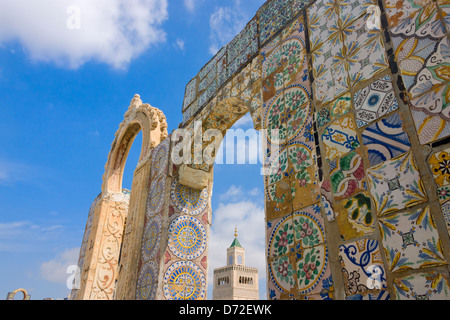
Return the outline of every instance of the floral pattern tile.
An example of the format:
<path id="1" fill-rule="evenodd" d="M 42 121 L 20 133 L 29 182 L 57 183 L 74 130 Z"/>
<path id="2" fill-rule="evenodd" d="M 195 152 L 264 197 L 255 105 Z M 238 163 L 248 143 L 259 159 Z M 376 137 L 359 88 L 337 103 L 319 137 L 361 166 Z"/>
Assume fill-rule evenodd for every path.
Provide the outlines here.
<path id="1" fill-rule="evenodd" d="M 331 274 L 329 266 L 329 258 L 326 245 L 322 244 L 314 247 L 301 250 L 296 253 L 297 258 L 296 265 L 296 270 L 298 293 L 301 295 L 319 293 L 324 289 L 322 279 L 329 278 Z"/>
<path id="2" fill-rule="evenodd" d="M 341 264 L 346 296 L 361 295 L 365 295 L 376 290 L 387 290 L 386 275 L 382 258 L 379 244 L 376 240 L 366 239 L 362 239 L 357 241 L 344 244 L 339 247 L 339 259 Z"/>
<path id="3" fill-rule="evenodd" d="M 430 213 L 429 207 L 425 207 L 414 211 L 406 213 L 401 213 L 380 218 L 379 221 L 386 257 L 388 261 L 389 267 L 392 272 L 408 269 L 416 269 L 446 264 L 442 247 L 436 227 L 435 223 Z"/>
<path id="4" fill-rule="evenodd" d="M 434 154 L 429 158 L 429 162 L 430 168 L 437 186 L 441 187 L 450 184 L 450 148 L 443 150 Z"/>
<path id="5" fill-rule="evenodd" d="M 426 193 L 415 161 L 411 151 L 405 154 L 384 162 L 377 166 L 370 168 L 367 172 L 367 176 L 370 188 L 370 192 L 375 204 L 375 212 L 380 216 L 425 202 L 427 199 Z"/>
<path id="6" fill-rule="evenodd" d="M 295 285 L 295 272 L 296 267 L 292 263 L 289 256 L 280 256 L 269 260 L 268 269 L 269 279 L 269 296 L 279 297 L 283 297 L 287 298 L 294 293 Z"/>
<path id="7" fill-rule="evenodd" d="M 293 210 L 297 210 L 303 208 L 319 201 L 320 199 L 320 185 L 318 179 L 317 168 L 313 165 L 301 171 L 290 176 L 290 180 L 292 197 L 292 206 Z"/>
<path id="8" fill-rule="evenodd" d="M 362 134 L 362 140 L 368 154 L 369 164 L 372 167 L 377 165 L 387 160 L 391 159 L 409 151 L 411 146 L 408 134 L 404 130 L 404 126 L 403 121 L 399 113 L 395 113 L 365 128 Z"/>
<path id="9" fill-rule="evenodd" d="M 450 299 L 450 291 L 449 280 L 443 274 L 436 272 L 431 272 L 429 273 L 412 274 L 401 278 L 394 279 L 394 287 L 395 295 L 397 300 L 446 300 Z"/>
<path id="10" fill-rule="evenodd" d="M 316 246 L 325 242 L 326 239 L 324 223 L 323 219 L 321 215 L 320 207 L 316 204 L 309 207 L 302 209 L 293 213 L 293 223 L 294 239 L 296 243 L 296 248 L 308 248 Z"/>
<path id="11" fill-rule="evenodd" d="M 354 105 L 356 112 L 356 118 L 357 126 L 360 127 L 364 126 L 393 111 L 397 110 L 399 106 L 395 94 L 390 76 L 387 75 L 377 80 L 360 90 L 354 95 Z"/>
<path id="12" fill-rule="evenodd" d="M 292 195 L 290 178 L 286 178 L 272 185 L 266 187 L 266 215 L 268 219 L 285 216 L 286 215 L 292 213 Z"/>
<path id="13" fill-rule="evenodd" d="M 325 155 L 328 160 L 334 159 L 352 151 L 361 145 L 358 139 L 356 129 L 356 125 L 353 116 L 345 116 L 328 125 L 322 135 L 322 141 L 325 147 Z"/>
<path id="14" fill-rule="evenodd" d="M 295 236 L 292 216 L 293 215 L 289 214 L 284 217 L 272 220 L 267 224 L 268 250 L 268 257 L 271 258 L 289 254 L 294 246 L 295 242 L 294 238 Z"/>

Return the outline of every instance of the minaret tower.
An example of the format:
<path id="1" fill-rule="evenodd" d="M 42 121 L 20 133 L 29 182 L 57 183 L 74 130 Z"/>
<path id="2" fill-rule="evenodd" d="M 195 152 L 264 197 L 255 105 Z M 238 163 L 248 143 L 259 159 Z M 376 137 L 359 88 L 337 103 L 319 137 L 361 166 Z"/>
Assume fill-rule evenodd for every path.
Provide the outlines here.
<path id="1" fill-rule="evenodd" d="M 237 237 L 237 227 L 235 230 L 234 239 L 231 245 L 227 250 L 227 265 L 224 267 L 218 268 L 214 270 L 213 300 L 259 300 L 258 275 L 258 269 L 256 268 L 245 266 L 245 250 L 241 245 Z"/>

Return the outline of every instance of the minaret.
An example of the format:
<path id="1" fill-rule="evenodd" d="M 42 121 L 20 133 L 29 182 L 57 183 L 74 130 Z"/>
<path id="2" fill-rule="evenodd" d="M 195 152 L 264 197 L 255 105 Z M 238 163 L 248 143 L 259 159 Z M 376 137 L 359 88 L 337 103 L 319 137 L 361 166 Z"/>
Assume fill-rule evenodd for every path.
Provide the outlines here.
<path id="1" fill-rule="evenodd" d="M 235 230 L 234 239 L 231 245 L 227 250 L 227 266 L 215 269 L 214 270 L 213 300 L 259 300 L 258 275 L 258 269 L 256 268 L 245 266 L 245 250 L 241 245 L 237 237 L 237 227 Z"/>

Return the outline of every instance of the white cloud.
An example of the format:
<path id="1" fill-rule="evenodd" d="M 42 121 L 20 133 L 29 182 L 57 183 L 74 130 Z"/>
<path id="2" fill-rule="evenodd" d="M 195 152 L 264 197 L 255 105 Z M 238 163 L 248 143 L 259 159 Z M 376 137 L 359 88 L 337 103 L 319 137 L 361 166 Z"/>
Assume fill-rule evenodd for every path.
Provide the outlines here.
<path id="1" fill-rule="evenodd" d="M 247 16 L 241 11 L 239 1 L 236 1 L 234 7 L 217 7 L 213 13 L 210 17 L 210 40 L 211 42 L 209 50 L 210 54 L 216 54 L 219 50 L 222 47 L 232 40 L 245 26 L 247 22 Z"/>
<path id="2" fill-rule="evenodd" d="M 177 38 L 174 45 L 176 45 L 174 46 L 182 51 L 184 51 L 185 47 L 185 42 L 181 39 Z"/>
<path id="3" fill-rule="evenodd" d="M 188 11 L 193 12 L 195 11 L 196 4 L 196 0 L 184 0 L 184 4 Z"/>
<path id="4" fill-rule="evenodd" d="M 34 251 L 45 243 L 59 237 L 66 228 L 62 225 L 49 223 L 44 225 L 34 223 L 30 221 L 25 220 L 23 221 L 17 221 L 2 223 L 0 223 L 0 251 L 16 252 L 21 251 L 23 252 Z"/>
<path id="5" fill-rule="evenodd" d="M 161 25 L 168 17 L 167 0 L 42 0 L 38 1 L 30 0 L 0 1 L 0 45 L 8 41 L 18 41 L 24 48 L 32 60 L 38 61 L 51 62 L 63 67 L 76 68 L 89 61 L 95 61 L 107 64 L 119 69 L 125 68 L 133 58 L 137 57 L 152 45 L 165 41 L 165 32 L 161 29 Z"/>
<path id="6" fill-rule="evenodd" d="M 211 228 L 209 244 L 210 248 L 214 248 L 214 250 L 209 250 L 208 257 L 209 270 L 208 275 L 210 286 L 207 291 L 212 295 L 212 286 L 213 272 L 215 268 L 226 266 L 226 250 L 231 244 L 234 238 L 235 225 L 237 226 L 239 243 L 245 248 L 245 255 L 246 265 L 252 267 L 257 267 L 260 283 L 265 283 L 266 277 L 265 235 L 264 208 L 253 202 L 245 200 L 237 203 L 220 204 L 213 214 L 213 224 Z M 265 288 L 260 288 L 260 292 L 265 292 Z M 265 295 L 260 298 L 265 298 Z"/>
<path id="7" fill-rule="evenodd" d="M 73 248 L 71 249 L 67 249 L 63 252 L 59 253 L 55 258 L 49 261 L 43 262 L 40 266 L 40 276 L 44 279 L 51 282 L 65 284 L 67 280 L 71 274 L 68 271 L 68 267 L 73 265 L 77 265 L 80 248 Z"/>

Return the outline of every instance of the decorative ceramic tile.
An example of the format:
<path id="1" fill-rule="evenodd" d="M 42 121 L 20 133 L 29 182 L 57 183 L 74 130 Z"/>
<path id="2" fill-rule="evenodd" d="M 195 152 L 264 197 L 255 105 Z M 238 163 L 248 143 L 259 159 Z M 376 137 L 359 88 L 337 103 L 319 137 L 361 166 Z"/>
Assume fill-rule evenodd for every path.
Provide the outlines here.
<path id="1" fill-rule="evenodd" d="M 349 93 L 346 94 L 334 100 L 330 105 L 330 109 L 332 120 L 339 118 L 344 115 L 348 113 L 351 109 L 352 108 L 351 97 Z"/>
<path id="2" fill-rule="evenodd" d="M 330 180 L 326 180 L 322 182 L 320 190 L 321 196 L 321 205 L 324 211 L 328 221 L 334 221 L 336 218 L 336 214 L 332 204 L 333 203 L 332 192 L 332 187 L 331 182 Z"/>
<path id="3" fill-rule="evenodd" d="M 269 279 L 269 283 L 275 288 L 271 289 L 269 284 L 269 296 L 273 299 L 275 295 L 279 297 L 286 296 L 294 290 L 295 284 L 295 267 L 290 261 L 289 256 L 280 256 L 269 260 L 268 269 Z M 277 295 L 274 290 L 276 288 Z"/>
<path id="4" fill-rule="evenodd" d="M 349 81 L 352 87 L 354 87 L 363 81 L 368 80 L 372 78 L 389 67 L 386 54 L 382 33 L 379 29 L 367 27 L 369 16 L 365 15 L 357 19 L 352 21 L 348 15 L 342 18 L 344 25 L 349 28 L 348 33 L 344 32 L 344 48 L 341 54 L 337 56 L 339 63 L 344 65 L 345 69 L 349 71 Z M 335 31 L 337 35 L 342 36 L 341 28 L 338 25 Z"/>
<path id="5" fill-rule="evenodd" d="M 446 300 L 450 299 L 450 288 L 448 279 L 443 274 L 436 272 L 432 272 L 428 273 L 414 274 L 401 278 L 393 279 L 395 294 L 397 300 Z"/>
<path id="6" fill-rule="evenodd" d="M 371 200 L 368 192 L 362 192 L 356 194 L 351 198 L 343 201 L 338 204 L 339 208 L 339 212 L 337 216 L 337 220 L 341 236 L 346 240 L 348 240 L 373 233 L 375 229 L 374 216 L 371 207 Z"/>
<path id="7" fill-rule="evenodd" d="M 390 296 L 389 291 L 385 290 L 381 290 L 380 292 L 373 293 L 369 293 L 365 295 L 360 294 L 350 295 L 346 297 L 346 300 L 390 300 Z"/>
<path id="8" fill-rule="evenodd" d="M 286 107 L 284 101 L 284 93 L 281 91 L 278 95 L 273 98 L 265 109 L 264 120 L 263 125 L 266 130 L 267 128 L 267 137 L 270 144 L 280 145 L 285 143 L 286 141 L 287 122 L 290 114 L 289 110 Z"/>
<path id="9" fill-rule="evenodd" d="M 357 294 L 365 295 L 374 290 L 385 290 L 387 289 L 385 272 L 382 259 L 379 245 L 376 240 L 362 239 L 355 242 L 348 243 L 340 246 L 339 249 L 339 257 L 342 269 L 343 279 L 344 277 L 345 292 L 347 296 L 351 296 Z"/>
<path id="10" fill-rule="evenodd" d="M 443 119 L 439 116 L 430 115 L 422 111 L 417 111 L 411 108 L 411 113 L 413 117 L 417 133 L 421 144 L 425 144 L 450 136 L 450 122 Z"/>
<path id="11" fill-rule="evenodd" d="M 387 75 L 358 91 L 354 96 L 354 101 L 356 113 L 356 118 L 357 126 L 360 127 L 364 126 L 393 111 L 398 109 L 398 101 L 397 101 L 391 80 L 391 76 Z"/>
<path id="12" fill-rule="evenodd" d="M 450 148 L 443 150 L 434 154 L 430 157 L 428 161 L 436 183 L 439 186 L 444 186 L 450 184 Z"/>
<path id="13" fill-rule="evenodd" d="M 199 266 L 190 261 L 178 261 L 169 266 L 164 276 L 164 287 L 163 285 L 164 297 L 168 300 L 202 300 L 206 298 L 206 278 Z"/>
<path id="14" fill-rule="evenodd" d="M 293 210 L 297 210 L 303 208 L 319 201 L 320 199 L 320 187 L 317 174 L 317 168 L 313 165 L 301 171 L 290 176 L 290 181 L 292 197 L 292 206 Z"/>
<path id="15" fill-rule="evenodd" d="M 151 260 L 143 265 L 139 273 L 136 289 L 136 300 L 154 300 L 156 293 L 158 285 L 158 267 L 156 263 Z"/>
<path id="16" fill-rule="evenodd" d="M 300 293 L 299 300 L 334 300 L 334 285 L 332 277 L 330 273 L 330 268 L 328 263 L 324 275 L 315 283 L 317 283 L 315 287 L 312 291 L 305 294 Z M 303 290 L 299 292 L 304 292 Z"/>
<path id="17" fill-rule="evenodd" d="M 386 14 L 390 26 L 393 27 L 397 26 L 399 22 L 405 19 L 415 19 L 419 15 L 421 11 L 431 11 L 434 9 L 434 5 L 432 1 L 414 0 L 385 0 L 385 6 Z"/>
<path id="18" fill-rule="evenodd" d="M 176 207 L 181 211 L 186 214 L 197 215 L 203 212 L 207 206 L 208 196 L 208 192 L 206 188 L 201 191 L 179 184 L 175 179 L 172 184 L 171 191 L 170 195 L 173 202 Z"/>
<path id="19" fill-rule="evenodd" d="M 267 186 L 269 186 L 275 183 L 280 181 L 285 178 L 289 176 L 288 167 L 289 169 L 288 156 L 288 150 L 287 148 L 283 148 L 277 155 L 272 158 L 274 158 L 270 165 L 269 171 L 269 175 L 267 175 Z"/>
<path id="20" fill-rule="evenodd" d="M 186 86 L 185 95 L 183 105 L 183 111 L 195 100 L 196 94 L 197 78 L 193 78 Z"/>
<path id="21" fill-rule="evenodd" d="M 206 231 L 201 222 L 196 218 L 188 216 L 180 216 L 172 221 L 169 227 L 168 233 L 168 246 L 169 248 L 175 256 L 181 259 L 193 260 L 199 257 L 205 251 L 207 239 Z"/>
<path id="22" fill-rule="evenodd" d="M 151 175 L 149 175 L 153 178 L 163 174 L 167 173 L 168 162 L 169 158 L 170 136 L 163 141 L 156 147 L 154 149 L 152 153 L 152 160 Z"/>
<path id="23" fill-rule="evenodd" d="M 357 191 L 366 189 L 365 184 L 366 185 L 363 158 L 360 150 L 359 149 L 329 162 L 331 173 L 330 171 L 330 176 L 334 198 L 336 200 L 341 200 L 350 197 Z"/>
<path id="24" fill-rule="evenodd" d="M 314 165 L 316 156 L 315 153 L 315 149 L 311 149 L 308 147 L 300 143 L 296 143 L 289 145 L 287 150 L 290 167 L 292 172 L 289 172 L 289 175 L 291 175 L 295 172 L 300 172 L 304 170 L 308 167 Z"/>
<path id="25" fill-rule="evenodd" d="M 413 98 L 418 96 L 430 90 L 435 86 L 448 82 L 445 70 L 448 68 L 444 62 L 448 56 L 448 40 L 445 36 L 445 29 L 441 22 L 437 8 L 435 3 L 429 3 L 424 9 L 417 11 L 415 17 L 407 17 L 397 23 L 396 26 L 391 28 L 392 40 L 395 50 L 395 56 L 406 88 Z"/>
<path id="26" fill-rule="evenodd" d="M 310 248 L 298 250 L 296 253 L 297 260 L 296 265 L 296 271 L 298 291 L 300 295 L 318 293 L 323 289 L 321 285 L 323 278 L 327 278 L 330 276 L 329 265 L 329 259 L 326 245 L 323 244 Z"/>
<path id="27" fill-rule="evenodd" d="M 267 223 L 268 254 L 269 259 L 270 258 L 288 254 L 291 250 L 295 244 L 294 239 L 293 221 L 291 213 L 281 218 L 276 219 L 272 220 Z"/>
<path id="28" fill-rule="evenodd" d="M 303 249 L 313 247 L 324 243 L 326 239 L 325 232 L 323 217 L 321 216 L 320 207 L 316 204 L 294 212 L 293 217 L 293 227 L 294 239 L 296 243 L 296 249 L 301 248 Z"/>
<path id="29" fill-rule="evenodd" d="M 354 120 L 352 116 L 345 116 L 335 121 L 327 127 L 322 135 L 322 140 L 325 147 L 325 155 L 328 160 L 334 159 L 352 151 L 360 146 L 357 136 L 356 127 Z"/>
<path id="30" fill-rule="evenodd" d="M 292 213 L 292 195 L 290 178 L 286 178 L 272 185 L 266 187 L 266 214 L 268 219 L 279 217 Z"/>
<path id="31" fill-rule="evenodd" d="M 370 192 L 375 204 L 375 212 L 380 216 L 418 204 L 427 201 L 425 190 L 411 151 L 404 155 L 388 160 L 377 166 L 367 170 L 367 176 L 370 187 Z"/>
<path id="32" fill-rule="evenodd" d="M 166 175 L 155 176 L 155 179 L 151 181 L 147 201 L 146 214 L 148 218 L 149 218 L 160 212 L 163 208 L 165 201 L 164 201 L 166 185 Z"/>
<path id="33" fill-rule="evenodd" d="M 384 217 L 379 219 L 381 233 L 383 240 L 383 244 L 390 269 L 393 272 L 408 269 L 415 269 L 446 264 L 439 237 L 436 229 L 435 224 L 428 207 L 427 207 L 408 213 L 402 213 L 391 216 Z"/>
<path id="34" fill-rule="evenodd" d="M 316 121 L 319 127 L 322 127 L 328 124 L 331 120 L 331 114 L 329 108 L 329 106 L 325 106 L 318 111 L 316 115 Z"/>
<path id="35" fill-rule="evenodd" d="M 395 113 L 365 128 L 362 134 L 363 143 L 368 154 L 369 164 L 372 167 L 409 151 L 411 146 L 408 135 L 404 132 L 403 123 L 400 114 Z"/>
<path id="36" fill-rule="evenodd" d="M 143 262 L 149 261 L 155 259 L 159 251 L 162 227 L 162 221 L 161 216 L 157 215 L 147 221 L 146 223 L 142 240 L 141 253 L 141 258 Z"/>
<path id="37" fill-rule="evenodd" d="M 450 186 L 448 185 L 437 189 L 438 196 L 439 198 L 439 202 L 441 206 L 441 211 L 442 211 L 449 235 L 450 235 Z"/>

